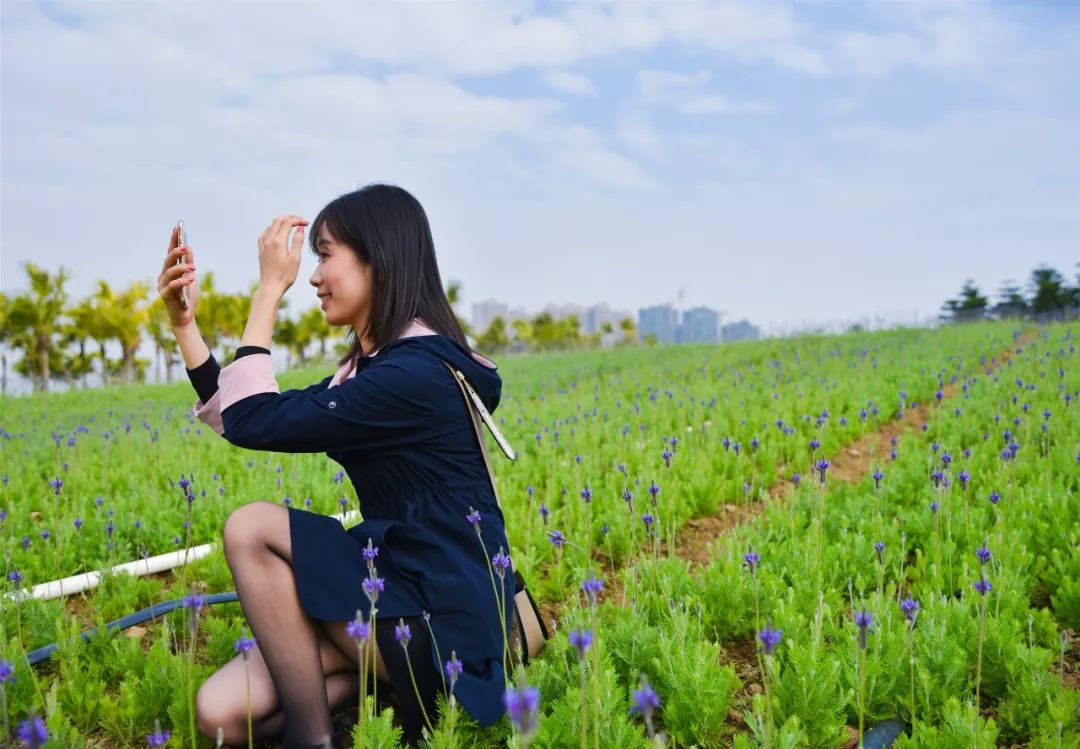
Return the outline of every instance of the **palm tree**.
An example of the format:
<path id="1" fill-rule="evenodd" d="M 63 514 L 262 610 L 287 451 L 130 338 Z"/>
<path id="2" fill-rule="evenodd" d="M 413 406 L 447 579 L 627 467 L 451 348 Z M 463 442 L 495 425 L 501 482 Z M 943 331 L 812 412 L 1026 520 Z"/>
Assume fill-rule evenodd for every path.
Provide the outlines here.
<path id="1" fill-rule="evenodd" d="M 44 391 L 48 389 L 52 368 L 57 358 L 53 340 L 68 301 L 68 296 L 65 287 L 71 275 L 62 265 L 54 275 L 28 261 L 24 266 L 30 280 L 30 291 L 16 297 L 10 301 L 7 318 L 12 343 L 23 349 L 24 357 L 17 369 L 33 379 L 36 389 Z"/>
<path id="2" fill-rule="evenodd" d="M 320 356 L 325 359 L 327 354 L 327 340 L 333 335 L 333 330 L 327 322 L 324 314 L 319 307 L 311 307 L 299 316 L 297 321 L 298 337 L 308 342 L 318 341 L 320 346 Z"/>
<path id="3" fill-rule="evenodd" d="M 68 319 L 59 331 L 63 348 L 73 345 L 77 346 L 77 351 L 67 357 L 64 363 L 65 374 L 71 379 L 77 379 L 82 387 L 86 386 L 86 379 L 93 369 L 94 354 L 87 351 L 87 342 L 97 322 L 97 315 L 93 305 L 92 296 L 81 300 L 67 311 Z"/>
<path id="4" fill-rule="evenodd" d="M 159 371 L 158 381 L 162 381 L 160 370 L 163 362 L 165 371 L 164 380 L 171 383 L 173 368 L 176 362 L 176 354 L 178 350 L 178 345 L 171 331 L 170 323 L 164 301 L 159 294 L 149 305 L 146 329 L 155 347 L 155 357 L 158 363 Z"/>

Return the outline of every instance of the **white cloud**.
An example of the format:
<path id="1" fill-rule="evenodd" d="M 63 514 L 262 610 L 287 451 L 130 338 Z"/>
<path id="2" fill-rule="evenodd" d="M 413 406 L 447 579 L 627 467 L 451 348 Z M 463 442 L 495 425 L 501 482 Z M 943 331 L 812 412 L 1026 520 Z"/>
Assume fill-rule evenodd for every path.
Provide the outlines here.
<path id="1" fill-rule="evenodd" d="M 592 81 L 587 77 L 583 75 L 566 71 L 551 71 L 544 74 L 543 79 L 552 89 L 576 95 L 596 95 L 596 89 Z"/>
<path id="2" fill-rule="evenodd" d="M 699 114 L 703 115 L 714 114 L 763 114 L 772 111 L 772 107 L 764 102 L 733 102 L 722 96 L 716 95 L 694 96 L 683 102 L 679 109 L 683 114 Z"/>

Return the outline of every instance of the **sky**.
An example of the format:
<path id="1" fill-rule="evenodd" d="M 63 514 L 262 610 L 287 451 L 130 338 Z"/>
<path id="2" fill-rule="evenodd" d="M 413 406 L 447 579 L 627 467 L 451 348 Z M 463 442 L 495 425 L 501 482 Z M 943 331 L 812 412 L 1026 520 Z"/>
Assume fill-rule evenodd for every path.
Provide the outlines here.
<path id="1" fill-rule="evenodd" d="M 24 262 L 71 270 L 71 294 L 83 297 L 103 278 L 116 285 L 156 279 L 172 225 L 183 217 L 200 273 L 214 271 L 219 287 L 240 292 L 258 278 L 256 238 L 279 213 L 313 216 L 334 197 L 375 181 L 399 184 L 420 199 L 431 221 L 442 277 L 463 284 L 459 314 L 470 317 L 472 303 L 494 298 L 536 313 L 546 304 L 606 304 L 628 310 L 675 301 L 682 307 L 705 305 L 770 329 L 851 318 L 928 318 L 971 277 L 986 293 L 1046 262 L 1075 280 L 1080 260 L 1080 2 L 835 2 L 357 3 L 224 2 L 3 2 L 0 128 L 0 288 L 10 293 L 25 288 Z M 315 305 L 309 253 L 287 298 L 293 312 Z"/>

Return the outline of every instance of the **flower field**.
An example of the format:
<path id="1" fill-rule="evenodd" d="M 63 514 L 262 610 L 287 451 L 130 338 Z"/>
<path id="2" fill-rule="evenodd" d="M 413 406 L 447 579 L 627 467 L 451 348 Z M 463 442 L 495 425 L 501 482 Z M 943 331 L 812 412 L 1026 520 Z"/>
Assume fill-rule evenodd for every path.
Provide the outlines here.
<path id="1" fill-rule="evenodd" d="M 517 674 L 502 724 L 478 729 L 459 708 L 443 701 L 430 746 L 633 747 L 853 747 L 873 726 L 903 725 L 896 747 L 1080 747 L 1080 682 L 1076 636 L 1080 622 L 1080 326 L 993 324 L 711 345 L 692 345 L 505 357 L 499 363 L 505 390 L 495 417 L 519 456 L 512 464 L 491 445 L 514 561 L 555 628 L 543 655 Z M 359 505 L 348 483 L 324 455 L 258 454 L 231 446 L 192 417 L 193 392 L 186 383 L 8 398 L 2 415 L 2 534 L 6 573 L 0 675 L 6 729 L 46 734 L 48 747 L 213 746 L 192 733 L 191 695 L 204 678 L 234 655 L 246 632 L 238 603 L 181 607 L 138 628 L 77 639 L 79 633 L 160 601 L 233 590 L 231 576 L 220 549 L 173 572 L 140 577 L 112 573 L 88 592 L 42 602 L 24 594 L 34 584 L 218 540 L 230 510 L 259 498 L 338 515 Z M 395 746 L 389 711 L 366 721 L 365 745 Z M 279 376 L 283 388 L 308 385 L 333 369 L 327 365 Z M 52 659 L 31 668 L 26 653 L 60 641 Z"/>

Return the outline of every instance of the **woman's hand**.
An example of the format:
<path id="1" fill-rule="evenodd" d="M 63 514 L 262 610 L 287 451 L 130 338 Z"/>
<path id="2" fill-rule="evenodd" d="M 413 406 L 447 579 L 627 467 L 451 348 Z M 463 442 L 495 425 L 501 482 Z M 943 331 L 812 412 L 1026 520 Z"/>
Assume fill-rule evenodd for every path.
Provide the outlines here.
<path id="1" fill-rule="evenodd" d="M 198 288 L 195 282 L 195 268 L 193 255 L 189 247 L 178 245 L 179 239 L 178 227 L 174 226 L 162 270 L 157 279 L 157 288 L 163 300 L 172 328 L 179 328 L 191 323 L 194 319 L 198 298 Z M 181 297 L 182 291 L 186 286 L 189 303 L 188 308 L 184 308 Z"/>
<path id="2" fill-rule="evenodd" d="M 291 214 L 278 216 L 259 238 L 260 286 L 282 294 L 294 283 L 299 270 L 301 259 L 301 250 L 304 239 L 304 227 L 309 223 L 307 219 Z M 289 247 L 288 236 L 293 227 L 297 227 Z"/>

